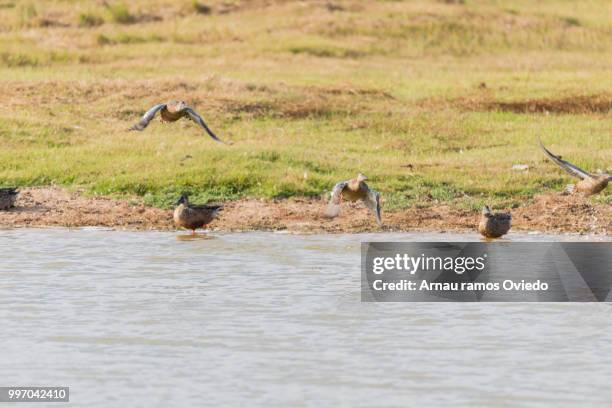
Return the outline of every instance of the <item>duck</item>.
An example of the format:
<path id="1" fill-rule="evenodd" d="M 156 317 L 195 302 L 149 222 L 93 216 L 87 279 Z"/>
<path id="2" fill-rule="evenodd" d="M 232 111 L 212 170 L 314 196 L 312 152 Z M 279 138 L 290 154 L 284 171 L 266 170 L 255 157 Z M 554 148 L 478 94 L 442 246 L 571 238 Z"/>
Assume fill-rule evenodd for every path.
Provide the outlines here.
<path id="1" fill-rule="evenodd" d="M 6 210 L 14 206 L 14 204 L 18 195 L 18 190 L 15 188 L 0 188 L 0 210 Z"/>
<path id="2" fill-rule="evenodd" d="M 381 213 L 380 194 L 368 186 L 365 182 L 368 178 L 360 172 L 356 178 L 349 180 L 340 182 L 335 185 L 331 193 L 331 197 L 325 215 L 329 218 L 334 218 L 340 214 L 340 204 L 342 199 L 354 202 L 362 200 L 373 213 L 379 226 L 382 226 Z"/>
<path id="3" fill-rule="evenodd" d="M 182 118 L 188 118 L 192 120 L 203 128 L 211 138 L 217 142 L 227 144 L 232 144 L 224 142 L 214 134 L 197 112 L 184 101 L 175 100 L 165 103 L 159 103 L 150 108 L 142 117 L 139 122 L 133 125 L 129 130 L 134 131 L 142 131 L 148 126 L 150 122 L 159 111 L 162 122 L 174 122 Z"/>
<path id="4" fill-rule="evenodd" d="M 193 205 L 189 203 L 188 197 L 186 194 L 182 194 L 177 202 L 177 206 L 174 211 L 173 218 L 176 225 L 183 228 L 192 230 L 193 234 L 195 234 L 195 230 L 203 227 L 211 222 L 216 217 L 223 207 L 222 205 Z"/>
<path id="5" fill-rule="evenodd" d="M 511 227 L 512 214 L 508 213 L 493 213 L 489 206 L 485 205 L 482 209 L 480 223 L 479 221 L 478 230 L 480 234 L 487 238 L 498 238 L 508 233 Z"/>
<path id="6" fill-rule="evenodd" d="M 573 176 L 580 179 L 576 184 L 570 184 L 566 186 L 565 194 L 580 193 L 586 196 L 589 196 L 597 194 L 604 190 L 612 180 L 612 175 L 605 173 L 590 173 L 567 161 L 563 160 L 561 156 L 556 155 L 545 147 L 540 138 L 539 142 L 540 146 L 546 155 L 548 157 L 568 173 Z"/>

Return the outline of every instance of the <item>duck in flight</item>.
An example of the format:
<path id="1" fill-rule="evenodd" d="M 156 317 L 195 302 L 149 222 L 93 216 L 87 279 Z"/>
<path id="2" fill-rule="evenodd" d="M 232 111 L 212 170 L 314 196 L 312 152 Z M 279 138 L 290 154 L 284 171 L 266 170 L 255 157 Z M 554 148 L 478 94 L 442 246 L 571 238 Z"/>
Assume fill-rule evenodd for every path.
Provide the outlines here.
<path id="1" fill-rule="evenodd" d="M 145 129 L 159 111 L 162 122 L 174 122 L 185 117 L 192 120 L 203 128 L 211 138 L 220 143 L 225 143 L 214 134 L 204 121 L 200 115 L 183 101 L 169 101 L 171 102 L 158 104 L 149 109 L 143 116 L 139 122 L 131 127 L 130 130 L 141 131 Z"/>
<path id="2" fill-rule="evenodd" d="M 511 226 L 512 215 L 509 213 L 493 213 L 489 207 L 485 205 L 482 210 L 481 217 L 478 228 L 479 233 L 487 238 L 498 238 L 508 233 Z"/>
<path id="3" fill-rule="evenodd" d="M 610 181 L 612 181 L 612 175 L 605 173 L 590 173 L 578 167 L 556 155 L 547 149 L 543 144 L 541 140 L 539 140 L 540 146 L 546 155 L 554 162 L 571 175 L 581 180 L 574 185 L 571 184 L 567 186 L 565 191 L 568 193 L 579 192 L 587 196 L 597 194 L 605 189 Z"/>
<path id="4" fill-rule="evenodd" d="M 355 202 L 361 200 L 375 215 L 378 225 L 382 226 L 381 214 L 380 195 L 379 193 L 369 188 L 365 181 L 368 178 L 359 172 L 357 178 L 350 180 L 337 183 L 332 190 L 331 197 L 325 215 L 331 219 L 339 215 L 341 201 L 343 198 L 349 201 Z"/>

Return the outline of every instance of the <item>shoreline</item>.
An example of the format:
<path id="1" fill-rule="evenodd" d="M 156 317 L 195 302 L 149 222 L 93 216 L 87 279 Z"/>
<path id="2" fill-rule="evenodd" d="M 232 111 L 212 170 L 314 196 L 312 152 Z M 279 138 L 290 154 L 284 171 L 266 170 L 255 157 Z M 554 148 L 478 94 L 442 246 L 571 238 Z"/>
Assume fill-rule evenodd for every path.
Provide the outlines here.
<path id="1" fill-rule="evenodd" d="M 420 208 L 413 207 L 385 213 L 383 205 L 383 227 L 379 228 L 370 212 L 363 205 L 344 203 L 339 217 L 327 220 L 323 215 L 327 202 L 321 199 L 293 198 L 283 200 L 261 199 L 244 199 L 226 202 L 220 216 L 208 226 L 207 230 L 227 232 L 264 231 L 283 231 L 306 234 L 323 233 L 408 232 L 475 232 L 480 214 L 444 204 L 438 204 Z M 0 228 L 89 227 L 103 227 L 124 230 L 147 230 L 166 231 L 177 230 L 173 223 L 171 210 L 145 206 L 139 198 L 122 200 L 98 196 L 90 197 L 58 187 L 26 187 L 21 189 L 14 208 L 0 212 Z M 512 210 L 514 231 L 561 234 L 565 233 L 609 235 L 612 230 L 612 206 L 604 204 L 593 204 L 583 197 L 548 194 L 534 197 L 533 202 Z"/>

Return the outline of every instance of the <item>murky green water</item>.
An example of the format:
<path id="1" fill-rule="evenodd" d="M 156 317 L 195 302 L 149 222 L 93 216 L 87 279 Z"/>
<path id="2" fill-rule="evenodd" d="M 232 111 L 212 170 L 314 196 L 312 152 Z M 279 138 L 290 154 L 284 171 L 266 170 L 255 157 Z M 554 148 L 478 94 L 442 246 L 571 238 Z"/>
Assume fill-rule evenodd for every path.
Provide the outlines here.
<path id="1" fill-rule="evenodd" d="M 300 235 L 264 233 L 214 234 L 212 239 L 181 240 L 177 233 L 61 230 L 0 230 L 1 267 L 0 272 L 0 385 L 29 385 L 70 386 L 71 406 L 95 407 L 246 406 L 420 406 L 529 406 L 534 407 L 611 406 L 612 351 L 611 306 L 607 304 L 476 304 L 360 303 L 360 242 L 364 240 L 477 240 L 477 235 L 428 234 Z M 510 240 L 581 240 L 589 237 L 511 234 Z"/>

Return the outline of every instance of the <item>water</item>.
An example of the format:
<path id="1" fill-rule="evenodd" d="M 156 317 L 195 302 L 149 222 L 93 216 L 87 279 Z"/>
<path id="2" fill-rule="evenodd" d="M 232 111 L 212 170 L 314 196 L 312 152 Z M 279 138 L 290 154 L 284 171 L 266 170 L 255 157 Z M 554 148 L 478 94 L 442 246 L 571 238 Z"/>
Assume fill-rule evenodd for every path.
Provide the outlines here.
<path id="1" fill-rule="evenodd" d="M 214 234 L 212 239 L 180 240 L 175 233 L 55 229 L 49 230 L 0 230 L 0 346 L 0 385 L 70 386 L 70 407 L 298 406 L 401 406 L 600 407 L 612 405 L 612 337 L 610 304 L 477 304 L 360 303 L 359 242 L 365 240 L 476 240 L 476 235 L 429 234 L 299 235 L 263 233 Z M 510 235 L 513 240 L 585 239 L 578 236 Z"/>

